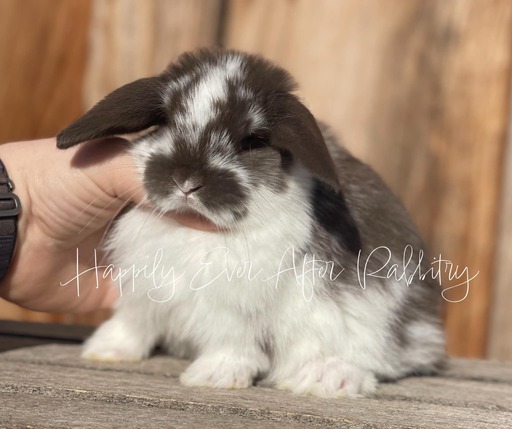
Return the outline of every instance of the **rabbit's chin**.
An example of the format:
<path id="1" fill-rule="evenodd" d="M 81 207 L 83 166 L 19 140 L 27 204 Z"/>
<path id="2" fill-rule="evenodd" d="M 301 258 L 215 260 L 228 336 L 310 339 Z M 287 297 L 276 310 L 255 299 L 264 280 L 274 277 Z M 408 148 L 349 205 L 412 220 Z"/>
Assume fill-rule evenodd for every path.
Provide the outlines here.
<path id="1" fill-rule="evenodd" d="M 170 217 L 182 225 L 190 228 L 205 231 L 214 232 L 218 232 L 222 231 L 222 228 L 218 226 L 210 220 L 202 215 L 198 213 L 193 211 L 181 212 L 172 212 L 172 211 L 165 214 Z"/>

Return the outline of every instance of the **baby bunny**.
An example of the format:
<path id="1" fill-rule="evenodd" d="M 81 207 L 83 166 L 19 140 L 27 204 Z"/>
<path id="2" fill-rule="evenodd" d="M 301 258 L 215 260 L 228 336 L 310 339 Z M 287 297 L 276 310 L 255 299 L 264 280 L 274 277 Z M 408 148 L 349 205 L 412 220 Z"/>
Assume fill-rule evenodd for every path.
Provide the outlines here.
<path id="1" fill-rule="evenodd" d="M 235 51 L 205 50 L 184 54 L 158 76 L 142 79 L 118 88 L 58 135 L 57 146 L 63 149 L 94 139 L 121 135 L 127 138 L 147 195 L 145 203 L 125 210 L 113 225 L 104 243 L 111 264 L 124 274 L 119 278 L 121 295 L 112 318 L 103 324 L 84 345 L 83 358 L 121 361 L 146 359 L 157 345 L 175 356 L 189 358 L 193 361 L 180 378 L 183 385 L 222 388 L 246 388 L 255 383 L 325 397 L 373 393 L 378 380 L 391 380 L 408 375 L 434 372 L 443 358 L 444 340 L 439 318 L 441 295 L 434 280 L 416 274 L 419 268 L 426 272 L 421 239 L 399 201 L 372 170 L 341 147 L 326 126 L 319 123 L 293 93 L 297 86 L 286 71 L 259 57 Z"/>

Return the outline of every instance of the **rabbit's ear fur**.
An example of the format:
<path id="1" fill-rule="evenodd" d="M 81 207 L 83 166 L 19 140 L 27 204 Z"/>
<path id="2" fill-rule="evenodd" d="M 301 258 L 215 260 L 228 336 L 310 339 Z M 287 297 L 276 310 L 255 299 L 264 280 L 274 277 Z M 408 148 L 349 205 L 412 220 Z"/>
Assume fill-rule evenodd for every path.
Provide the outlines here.
<path id="1" fill-rule="evenodd" d="M 337 192 L 340 188 L 339 181 L 336 172 L 336 168 L 326 145 L 321 132 L 315 119 L 308 109 L 293 94 L 279 94 L 273 101 L 276 114 L 271 132 L 271 145 L 279 149 L 290 152 L 314 177 L 327 184 Z"/>
<path id="2" fill-rule="evenodd" d="M 68 148 L 89 140 L 137 133 L 152 127 L 166 124 L 168 120 L 168 113 L 164 97 L 169 80 L 177 79 L 187 68 L 188 63 L 197 68 L 198 60 L 211 61 L 219 52 L 200 51 L 197 56 L 186 54 L 161 75 L 137 80 L 113 91 L 80 118 L 57 135 L 57 146 L 62 149 Z M 339 183 L 334 164 L 315 119 L 306 107 L 291 92 L 296 86 L 288 73 L 255 56 L 247 56 L 248 64 L 247 68 L 259 87 L 264 83 L 264 91 L 268 91 L 269 110 L 273 112 L 271 130 L 271 145 L 278 149 L 288 151 L 315 177 L 335 190 L 339 191 Z"/>
<path id="3" fill-rule="evenodd" d="M 148 128 L 164 124 L 166 120 L 165 104 L 163 98 L 163 86 L 164 82 L 161 76 L 140 79 L 119 88 L 108 95 L 80 118 L 60 132 L 57 136 L 57 148 L 65 149 L 89 140 L 139 132 Z"/>

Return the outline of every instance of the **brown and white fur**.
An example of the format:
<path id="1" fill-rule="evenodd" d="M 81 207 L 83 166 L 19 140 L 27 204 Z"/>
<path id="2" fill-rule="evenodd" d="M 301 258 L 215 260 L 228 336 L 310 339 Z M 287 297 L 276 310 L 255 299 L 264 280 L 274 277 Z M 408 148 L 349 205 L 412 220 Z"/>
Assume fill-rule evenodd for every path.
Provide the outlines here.
<path id="1" fill-rule="evenodd" d="M 114 316 L 102 325 L 84 345 L 83 357 L 107 360 L 137 360 L 147 358 L 157 345 L 174 355 L 194 360 L 180 378 L 184 385 L 223 388 L 245 388 L 258 381 L 281 389 L 327 397 L 373 393 L 378 379 L 393 379 L 416 373 L 434 372 L 443 357 L 443 335 L 439 319 L 440 292 L 432 281 L 416 278 L 409 284 L 404 278 L 370 276 L 361 284 L 361 267 L 366 261 L 369 272 L 394 263 L 403 266 L 404 249 L 412 249 L 416 256 L 424 246 L 402 205 L 370 168 L 353 157 L 338 143 L 326 126 L 319 124 L 293 93 L 295 84 L 287 72 L 261 58 L 234 51 L 204 50 L 183 55 L 159 76 L 139 80 L 116 90 L 58 135 L 58 146 L 63 149 L 92 139 L 131 134 L 130 150 L 137 163 L 147 196 L 146 205 L 133 207 L 116 221 L 104 244 L 115 267 L 140 270 L 134 281 L 125 278 Z M 166 213 L 197 214 L 217 228 L 211 232 L 187 227 Z M 153 263 L 159 257 L 159 269 L 147 276 Z M 412 267 L 405 267 L 408 276 L 413 277 Z M 311 271 L 310 259 L 319 261 Z"/>

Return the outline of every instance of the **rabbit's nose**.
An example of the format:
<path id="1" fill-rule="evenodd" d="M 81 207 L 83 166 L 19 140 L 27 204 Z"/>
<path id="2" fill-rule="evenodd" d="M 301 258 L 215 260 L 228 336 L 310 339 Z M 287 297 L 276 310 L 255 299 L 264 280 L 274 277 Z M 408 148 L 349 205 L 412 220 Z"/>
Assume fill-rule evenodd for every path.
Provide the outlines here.
<path id="1" fill-rule="evenodd" d="M 188 195 L 200 189 L 203 185 L 198 177 L 191 172 L 183 169 L 179 169 L 172 174 L 172 178 L 176 185 L 180 190 L 183 194 Z"/>

